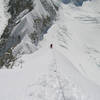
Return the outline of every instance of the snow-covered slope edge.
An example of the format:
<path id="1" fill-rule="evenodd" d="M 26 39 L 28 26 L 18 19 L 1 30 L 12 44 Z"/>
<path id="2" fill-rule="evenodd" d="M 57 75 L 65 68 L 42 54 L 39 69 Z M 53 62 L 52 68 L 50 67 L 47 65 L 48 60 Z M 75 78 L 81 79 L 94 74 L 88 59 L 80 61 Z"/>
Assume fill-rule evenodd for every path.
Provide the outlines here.
<path id="1" fill-rule="evenodd" d="M 62 9 L 60 9 L 59 20 L 55 22 L 51 28 L 49 30 L 45 38 L 45 39 L 49 41 L 48 44 L 53 43 L 54 47 L 55 47 L 66 56 L 83 75 L 93 81 L 97 84 L 100 85 L 100 79 L 99 81 L 100 73 L 100 38 L 99 40 L 100 34 L 100 16 L 99 9 L 100 1 L 98 0 L 94 1 L 91 1 L 85 2 L 82 7 L 76 7 L 72 5 L 71 4 L 67 5 L 62 4 Z M 56 34 L 53 34 L 54 33 Z"/>
<path id="2" fill-rule="evenodd" d="M 18 54 L 20 55 L 26 53 L 31 53 L 36 49 L 35 45 L 37 45 L 39 41 L 43 39 L 43 35 L 48 29 L 52 24 L 53 19 L 54 20 L 57 13 L 58 8 L 56 4 L 55 5 L 55 0 L 54 1 L 50 0 L 33 0 L 23 1 L 25 0 L 19 1 L 21 0 L 14 1 L 10 0 L 9 5 L 10 6 L 8 11 L 11 13 L 11 18 L 9 20 L 8 25 L 5 30 L 1 37 L 0 48 L 0 64 L 1 68 L 5 63 L 6 68 L 7 67 L 9 66 L 11 61 L 13 62 L 16 58 L 17 53 Z M 15 48 L 14 49 L 14 50 L 11 49 Z"/>

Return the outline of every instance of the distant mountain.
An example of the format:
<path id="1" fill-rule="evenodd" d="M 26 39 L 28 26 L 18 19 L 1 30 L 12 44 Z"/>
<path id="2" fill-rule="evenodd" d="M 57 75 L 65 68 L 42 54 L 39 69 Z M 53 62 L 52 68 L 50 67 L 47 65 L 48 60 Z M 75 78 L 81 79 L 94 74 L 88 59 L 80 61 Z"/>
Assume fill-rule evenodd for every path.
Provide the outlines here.
<path id="1" fill-rule="evenodd" d="M 68 3 L 72 3 L 76 5 L 77 6 L 82 6 L 82 5 L 84 1 L 89 1 L 87 0 L 62 0 L 63 3 L 67 4 Z"/>

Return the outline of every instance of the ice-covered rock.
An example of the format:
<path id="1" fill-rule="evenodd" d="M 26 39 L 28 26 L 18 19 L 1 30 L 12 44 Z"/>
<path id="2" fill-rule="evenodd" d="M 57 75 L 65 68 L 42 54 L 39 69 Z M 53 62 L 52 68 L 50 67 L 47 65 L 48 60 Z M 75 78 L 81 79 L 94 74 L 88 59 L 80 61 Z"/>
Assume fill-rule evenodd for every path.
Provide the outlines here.
<path id="1" fill-rule="evenodd" d="M 43 39 L 43 36 L 51 25 L 52 25 L 53 20 L 54 20 L 57 13 L 58 7 L 57 3 L 56 5 L 56 0 L 26 0 L 28 1 L 22 0 L 10 0 L 9 3 L 9 11 L 11 15 L 11 17 L 8 22 L 8 26 L 6 27 L 4 32 L 1 37 L 0 47 L 1 45 L 0 52 L 0 57 L 3 58 L 1 57 L 5 55 L 5 52 L 8 52 L 9 49 L 13 48 L 17 50 L 18 50 L 19 46 L 21 47 L 19 48 L 25 48 L 27 46 L 22 44 L 27 41 L 27 43 L 32 44 L 33 44 L 33 47 L 38 44 L 39 41 Z M 23 42 L 22 42 L 25 36 L 30 38 L 31 39 L 31 43 L 27 40 Z M 23 51 L 26 49 L 24 49 L 24 50 L 20 49 Z M 30 50 L 26 52 L 28 52 L 31 50 L 29 49 Z M 24 45 L 25 47 L 23 47 Z M 33 51 L 32 49 L 31 51 Z M 20 51 L 16 51 L 18 52 Z"/>

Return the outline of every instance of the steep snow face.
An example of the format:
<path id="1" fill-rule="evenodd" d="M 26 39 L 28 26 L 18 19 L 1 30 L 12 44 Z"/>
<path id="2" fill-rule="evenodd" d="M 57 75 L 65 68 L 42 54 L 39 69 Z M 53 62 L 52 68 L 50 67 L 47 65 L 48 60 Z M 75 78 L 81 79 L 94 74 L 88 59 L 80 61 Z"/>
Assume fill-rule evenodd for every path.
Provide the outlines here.
<path id="1" fill-rule="evenodd" d="M 52 20 L 53 20 L 55 15 L 56 15 L 56 9 L 54 5 L 54 4 L 53 0 L 51 3 L 51 0 L 34 0 L 33 3 L 33 7 L 32 11 L 28 12 L 30 11 L 27 9 L 23 10 L 20 14 L 19 12 L 19 15 L 15 16 L 13 12 L 12 14 L 13 11 L 11 10 L 12 15 L 13 13 L 13 17 L 15 17 L 15 23 L 13 23 L 13 27 L 14 26 L 10 31 L 10 33 L 5 33 L 3 37 L 5 37 L 7 34 L 11 36 L 9 37 L 15 37 L 17 39 L 18 36 L 20 36 L 21 40 L 23 39 L 26 34 L 29 36 L 32 34 L 34 34 L 38 36 L 36 37 L 35 38 L 39 37 L 37 38 L 42 38 L 43 34 L 50 25 Z M 10 7 L 13 8 L 13 10 L 14 8 L 17 15 L 16 9 L 17 10 L 17 8 Z M 37 44 L 36 42 L 38 41 L 33 41 Z M 16 4 L 15 1 L 14 4 Z M 13 19 L 12 17 L 11 21 Z M 20 0 L 19 2 L 21 2 Z M 13 6 L 12 4 L 11 6 Z M 27 5 L 26 6 L 27 8 Z"/>
<path id="2" fill-rule="evenodd" d="M 100 85 L 100 79 L 99 81 L 100 71 L 100 38 L 99 40 L 100 34 L 100 21 L 99 4 L 100 4 L 99 0 L 95 1 L 88 1 L 84 3 L 82 7 L 75 7 L 74 5 L 70 4 L 68 5 L 62 4 L 62 9 L 60 9 L 58 20 L 50 29 L 47 34 L 46 39 L 47 41 L 49 37 L 49 43 L 53 43 L 55 47 L 63 53 L 66 57 L 70 59 L 71 61 L 83 75 L 87 77 L 96 83 Z"/>
<path id="3" fill-rule="evenodd" d="M 7 24 L 7 23 L 9 16 L 7 13 L 7 8 L 6 7 L 7 5 L 6 4 L 7 2 L 3 0 L 0 0 L 0 38 L 2 34 Z"/>
<path id="4" fill-rule="evenodd" d="M 37 24 L 41 21 L 42 24 L 43 24 L 42 22 L 43 18 L 46 20 L 45 18 L 50 17 L 51 20 L 51 17 L 54 18 L 52 17 L 56 15 L 56 10 L 52 1 L 51 3 L 50 0 L 33 0 L 33 7 L 32 11 L 28 13 L 28 11 L 24 11 L 22 12 L 17 16 L 16 23 L 18 23 L 18 25 L 16 25 L 16 28 L 15 26 L 10 35 L 11 36 L 15 36 L 16 38 L 16 34 L 18 36 L 19 34 L 22 38 L 26 32 L 25 33 L 23 32 L 24 33 L 20 32 L 24 30 L 25 31 L 26 29 L 28 33 L 27 33 L 28 35 L 33 32 L 34 34 L 34 31 L 37 31 L 38 26 L 34 25 Z M 43 26 L 43 25 L 40 25 L 40 27 Z M 41 30 L 40 28 L 39 30 Z M 29 26 L 31 27 L 28 27 Z M 20 27 L 22 28 L 19 28 Z"/>
<path id="5" fill-rule="evenodd" d="M 49 0 L 35 0 L 33 1 L 34 9 L 32 11 L 27 14 L 22 18 L 21 18 L 19 14 L 20 19 L 17 19 L 21 21 L 20 22 L 13 30 L 10 35 L 11 36 L 17 37 L 20 36 L 21 38 L 22 40 L 26 34 L 31 39 L 32 39 L 30 43 L 32 46 L 32 42 L 37 45 L 39 40 L 41 40 L 43 37 L 43 35 L 46 31 L 51 25 L 52 21 L 53 21 L 55 16 L 56 16 L 56 9 L 53 1 Z M 21 42 L 20 47 L 22 43 L 22 46 L 24 42 Z M 15 49 L 16 51 L 16 49 L 18 50 L 17 46 Z M 19 45 L 18 46 L 19 48 Z"/>
<path id="6" fill-rule="evenodd" d="M 47 31 L 52 24 L 53 20 L 55 20 L 56 14 L 57 16 L 58 5 L 56 4 L 56 0 L 28 0 L 26 1 L 22 0 L 18 0 L 16 1 L 10 0 L 9 5 L 9 11 L 11 15 L 11 20 L 10 18 L 7 26 L 4 32 L 1 37 L 0 47 L 0 62 L 4 61 L 3 63 L 2 64 L 9 61 L 6 61 L 2 60 L 5 59 L 4 54 L 5 56 L 5 52 L 11 51 L 10 55 L 13 51 L 13 55 L 16 56 L 15 53 L 16 55 L 15 51 L 19 53 L 20 54 L 31 53 L 36 49 L 36 45 L 37 45 L 39 41 L 43 39 L 43 36 Z M 33 51 L 31 48 L 32 44 L 34 48 L 35 47 Z M 13 50 L 11 49 L 14 48 Z M 25 39 L 26 41 L 24 41 Z M 26 39 L 27 37 L 27 40 Z"/>

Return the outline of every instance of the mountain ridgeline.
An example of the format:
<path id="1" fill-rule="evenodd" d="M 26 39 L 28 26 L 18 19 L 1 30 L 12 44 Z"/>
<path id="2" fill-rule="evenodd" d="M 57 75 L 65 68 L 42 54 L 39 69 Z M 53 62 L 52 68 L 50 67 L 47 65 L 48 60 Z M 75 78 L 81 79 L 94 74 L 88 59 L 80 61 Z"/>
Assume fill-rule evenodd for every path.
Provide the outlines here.
<path id="1" fill-rule="evenodd" d="M 30 53 L 34 52 L 35 49 L 38 44 L 39 41 L 43 39 L 44 34 L 45 34 L 52 24 L 52 22 L 56 19 L 57 11 L 59 10 L 58 1 L 56 0 L 9 0 L 9 2 L 8 7 L 9 5 L 8 12 L 10 13 L 11 17 L 8 21 L 8 24 L 5 29 L 3 34 L 2 35 L 0 39 L 0 68 L 2 68 L 4 66 L 8 68 L 12 68 L 15 60 L 16 60 L 18 55 L 27 54 L 25 53 Z M 66 3 L 66 4 L 72 1 L 73 1 L 75 5 L 82 5 L 83 1 L 87 1 L 85 0 L 63 0 L 60 2 Z"/>
<path id="2" fill-rule="evenodd" d="M 87 0 L 62 0 L 63 3 L 67 4 L 71 2 L 77 6 L 82 6 L 82 5 L 84 1 L 89 1 Z"/>

